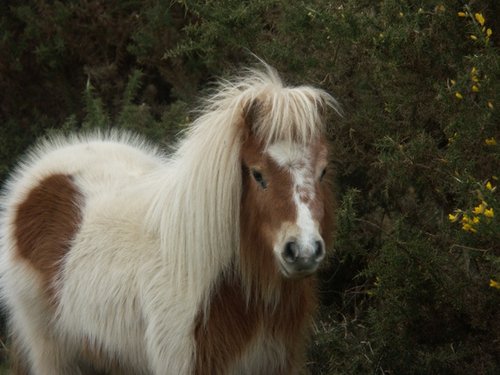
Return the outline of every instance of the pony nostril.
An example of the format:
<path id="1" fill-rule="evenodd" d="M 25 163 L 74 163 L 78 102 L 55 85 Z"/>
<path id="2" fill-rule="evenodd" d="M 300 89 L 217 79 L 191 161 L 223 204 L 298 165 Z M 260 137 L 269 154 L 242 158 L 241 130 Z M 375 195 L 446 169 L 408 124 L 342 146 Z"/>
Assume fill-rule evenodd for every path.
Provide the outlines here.
<path id="1" fill-rule="evenodd" d="M 284 250 L 282 254 L 283 258 L 289 263 L 294 262 L 297 260 L 299 251 L 298 246 L 296 242 L 291 241 L 286 243 Z"/>
<path id="2" fill-rule="evenodd" d="M 324 250 L 322 241 L 316 241 L 315 244 L 315 249 L 314 256 L 317 258 L 315 259 L 321 258 L 324 254 Z"/>

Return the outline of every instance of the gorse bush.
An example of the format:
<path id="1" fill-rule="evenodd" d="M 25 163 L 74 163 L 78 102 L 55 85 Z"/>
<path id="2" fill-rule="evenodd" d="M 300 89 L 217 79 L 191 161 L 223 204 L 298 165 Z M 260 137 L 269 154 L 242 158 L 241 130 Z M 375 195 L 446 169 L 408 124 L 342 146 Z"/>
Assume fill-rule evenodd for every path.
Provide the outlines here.
<path id="1" fill-rule="evenodd" d="M 255 63 L 251 51 L 279 69 L 289 82 L 318 84 L 336 96 L 343 105 L 345 116 L 331 118 L 332 168 L 336 170 L 338 202 L 335 252 L 321 273 L 321 307 L 311 345 L 309 366 L 311 373 L 334 374 L 499 374 L 500 370 L 500 107 L 499 3 L 493 0 L 463 1 L 332 1 L 288 2 L 275 0 L 241 1 L 90 1 L 83 2 L 15 1 L 0 3 L 0 101 L 0 175 L 4 177 L 17 157 L 38 137 L 56 131 L 74 131 L 113 126 L 125 128 L 167 145 L 194 115 L 189 111 L 215 78 L 229 74 L 240 66 Z"/>

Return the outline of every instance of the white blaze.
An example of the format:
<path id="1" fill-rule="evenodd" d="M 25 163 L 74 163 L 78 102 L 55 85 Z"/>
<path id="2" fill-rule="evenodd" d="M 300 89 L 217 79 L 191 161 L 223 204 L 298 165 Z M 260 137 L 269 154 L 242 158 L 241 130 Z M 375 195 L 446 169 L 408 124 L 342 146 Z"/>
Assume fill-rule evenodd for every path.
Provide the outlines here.
<path id="1" fill-rule="evenodd" d="M 287 142 L 279 142 L 270 146 L 267 151 L 270 156 L 280 167 L 284 168 L 290 172 L 292 176 L 293 188 L 293 200 L 296 206 L 297 212 L 297 219 L 296 224 L 299 230 L 297 240 L 300 246 L 303 250 L 302 256 L 313 256 L 315 249 L 315 242 L 319 236 L 316 224 L 313 219 L 310 207 L 307 202 L 314 200 L 314 172 L 311 163 L 311 156 L 309 151 L 299 144 Z M 309 195 L 305 202 L 301 197 L 301 193 Z"/>

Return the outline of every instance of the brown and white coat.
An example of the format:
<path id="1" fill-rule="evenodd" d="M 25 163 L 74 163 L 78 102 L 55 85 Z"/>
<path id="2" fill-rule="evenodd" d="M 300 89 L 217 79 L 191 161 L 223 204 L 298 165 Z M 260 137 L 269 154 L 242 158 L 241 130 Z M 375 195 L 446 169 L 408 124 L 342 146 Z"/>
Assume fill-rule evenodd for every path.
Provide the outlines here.
<path id="1" fill-rule="evenodd" d="M 251 70 L 244 76 L 222 83 L 170 157 L 140 139 L 120 132 L 52 139 L 39 144 L 21 163 L 8 182 L 2 199 L 0 248 L 1 293 L 9 314 L 9 322 L 19 366 L 15 367 L 17 374 L 64 375 L 102 372 L 125 374 L 291 374 L 301 371 L 312 316 L 316 303 L 314 272 L 324 256 L 332 229 L 332 196 L 325 171 L 328 156 L 323 117 L 326 107 L 336 108 L 336 101 L 323 91 L 307 86 L 285 88 L 274 70 L 266 65 L 264 71 Z"/>

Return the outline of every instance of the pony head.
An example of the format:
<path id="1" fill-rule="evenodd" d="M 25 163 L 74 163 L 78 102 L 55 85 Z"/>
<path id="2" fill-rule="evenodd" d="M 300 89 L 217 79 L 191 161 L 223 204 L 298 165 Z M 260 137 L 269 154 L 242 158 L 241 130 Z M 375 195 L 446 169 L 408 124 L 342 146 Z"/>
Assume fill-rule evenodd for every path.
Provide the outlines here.
<path id="1" fill-rule="evenodd" d="M 254 90 L 243 105 L 243 140 L 241 148 L 242 183 L 241 218 L 242 264 L 254 264 L 252 272 L 261 274 L 267 270 L 269 274 L 280 272 L 285 278 L 296 279 L 310 275 L 316 270 L 325 256 L 326 244 L 332 231 L 331 190 L 328 178 L 328 144 L 325 137 L 325 112 L 328 106 L 338 111 L 337 102 L 325 91 L 307 86 L 285 87 L 273 69 L 268 67 L 265 73 L 254 72 L 253 77 L 260 80 L 260 85 L 253 85 Z"/>

